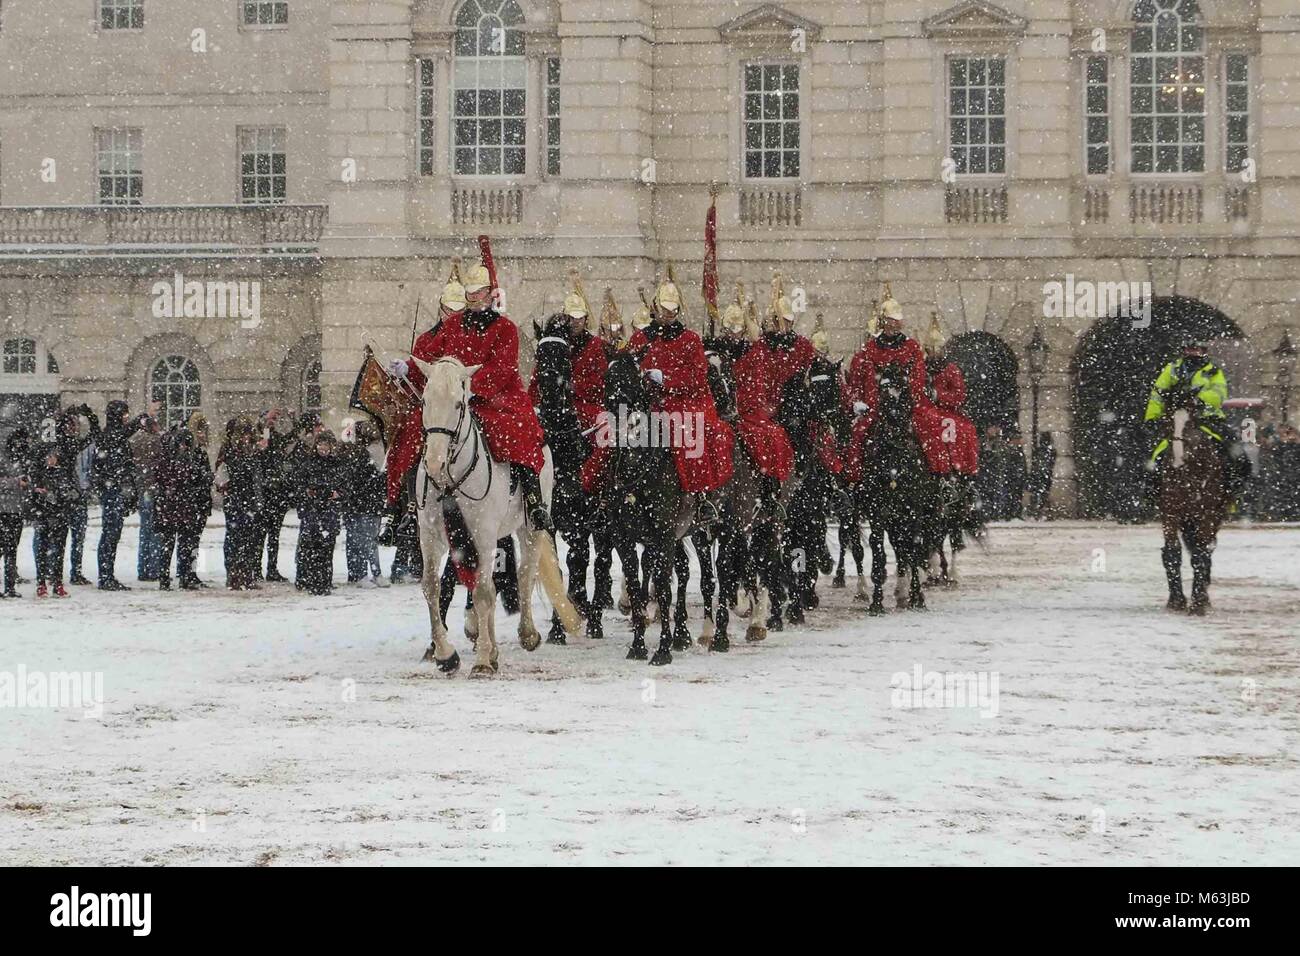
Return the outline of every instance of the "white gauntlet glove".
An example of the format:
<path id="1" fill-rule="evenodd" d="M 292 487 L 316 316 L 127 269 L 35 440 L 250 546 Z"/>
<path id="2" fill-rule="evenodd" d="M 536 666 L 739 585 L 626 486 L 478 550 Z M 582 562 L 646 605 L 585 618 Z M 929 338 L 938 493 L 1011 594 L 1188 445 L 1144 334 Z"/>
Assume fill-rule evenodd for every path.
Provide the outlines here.
<path id="1" fill-rule="evenodd" d="M 390 362 L 388 366 L 388 370 L 391 375 L 397 378 L 406 378 L 409 371 L 409 365 L 405 360 L 395 359 Z"/>
<path id="2" fill-rule="evenodd" d="M 862 401 L 855 401 L 853 407 L 853 411 L 855 415 L 860 416 L 866 414 L 868 410 L 868 406 Z"/>
<path id="3" fill-rule="evenodd" d="M 664 381 L 664 374 L 661 369 L 648 369 L 646 372 L 647 377 L 658 385 L 662 385 Z"/>

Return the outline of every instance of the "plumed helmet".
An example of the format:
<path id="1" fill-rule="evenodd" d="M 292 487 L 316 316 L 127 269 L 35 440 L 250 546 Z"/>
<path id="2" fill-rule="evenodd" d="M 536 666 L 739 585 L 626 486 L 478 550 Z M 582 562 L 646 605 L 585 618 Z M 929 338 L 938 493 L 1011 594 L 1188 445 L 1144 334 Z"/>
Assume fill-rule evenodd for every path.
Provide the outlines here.
<path id="1" fill-rule="evenodd" d="M 744 329 L 746 319 L 744 307 L 738 303 L 733 303 L 726 306 L 720 319 L 725 330 L 734 333 L 738 333 Z"/>
<path id="2" fill-rule="evenodd" d="M 633 315 L 631 322 L 634 329 L 641 330 L 647 328 L 651 323 L 651 316 L 649 308 L 643 304 L 636 311 Z"/>
<path id="3" fill-rule="evenodd" d="M 668 279 L 660 284 L 655 296 L 655 306 L 666 311 L 676 312 L 681 309 L 681 298 L 679 290 L 672 280 Z"/>
<path id="4" fill-rule="evenodd" d="M 456 279 L 452 278 L 445 284 L 439 297 L 439 304 L 451 312 L 458 312 L 464 310 L 467 304 L 465 287 Z"/>
<path id="5" fill-rule="evenodd" d="M 828 355 L 829 349 L 829 337 L 824 325 L 824 318 L 822 314 L 818 313 L 815 320 L 815 326 L 810 338 L 811 343 L 818 354 L 824 357 Z"/>
<path id="6" fill-rule="evenodd" d="M 575 292 L 571 292 L 565 295 L 563 307 L 563 312 L 571 318 L 586 318 L 590 313 L 586 303 L 582 296 Z"/>
<path id="7" fill-rule="evenodd" d="M 791 302 L 784 294 L 781 274 L 776 274 L 773 279 L 772 288 L 772 299 L 770 309 L 770 317 L 780 319 L 788 323 L 793 323 L 795 314 Z"/>
<path id="8" fill-rule="evenodd" d="M 942 353 L 946 344 L 947 338 L 941 326 L 938 313 L 936 310 L 932 314 L 929 326 L 924 336 L 924 348 L 928 355 L 937 356 Z"/>
<path id="9" fill-rule="evenodd" d="M 464 288 L 466 293 L 473 293 L 489 287 L 491 283 L 490 275 L 487 268 L 481 263 L 475 263 L 466 272 L 464 278 Z"/>
<path id="10" fill-rule="evenodd" d="M 588 330 L 607 341 L 622 343 L 628 338 L 626 327 L 611 289 L 607 287 L 604 293 L 604 302 L 597 326 L 593 329 L 592 324 L 596 317 L 590 316 L 588 322 Z"/>

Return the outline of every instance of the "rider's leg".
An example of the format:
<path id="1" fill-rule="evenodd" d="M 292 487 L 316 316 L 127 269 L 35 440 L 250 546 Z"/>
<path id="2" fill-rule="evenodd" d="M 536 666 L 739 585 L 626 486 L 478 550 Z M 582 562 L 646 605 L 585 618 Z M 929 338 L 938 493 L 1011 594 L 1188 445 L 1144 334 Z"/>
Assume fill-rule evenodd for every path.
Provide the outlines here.
<path id="1" fill-rule="evenodd" d="M 539 474 L 526 465 L 511 462 L 511 475 L 518 483 L 525 497 L 526 511 L 530 525 L 536 530 L 552 530 L 552 523 L 542 493 Z"/>

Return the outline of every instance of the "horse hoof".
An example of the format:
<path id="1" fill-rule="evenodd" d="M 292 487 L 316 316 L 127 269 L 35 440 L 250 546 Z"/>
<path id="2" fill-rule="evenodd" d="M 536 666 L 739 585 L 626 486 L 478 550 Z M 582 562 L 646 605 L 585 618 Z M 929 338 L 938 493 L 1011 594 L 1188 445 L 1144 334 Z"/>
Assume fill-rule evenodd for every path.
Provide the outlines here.
<path id="1" fill-rule="evenodd" d="M 747 629 L 745 638 L 747 642 L 753 643 L 765 640 L 767 633 L 767 629 L 758 625 L 752 625 Z"/>
<path id="2" fill-rule="evenodd" d="M 1208 600 L 1203 601 L 1193 601 L 1188 610 L 1188 615 L 1202 617 L 1206 616 L 1211 606 Z"/>
<path id="3" fill-rule="evenodd" d="M 566 632 L 562 625 L 554 624 L 551 628 L 546 639 L 546 643 L 554 645 L 567 645 L 567 637 Z"/>
<path id="4" fill-rule="evenodd" d="M 1171 596 L 1166 605 L 1166 609 L 1173 612 L 1181 612 L 1188 610 L 1188 605 L 1185 597 L 1177 596 Z"/>
<path id="5" fill-rule="evenodd" d="M 471 670 L 469 675 L 471 679 L 489 678 L 495 676 L 498 669 L 489 664 L 475 664 Z"/>
<path id="6" fill-rule="evenodd" d="M 531 652 L 536 650 L 539 646 L 541 642 L 541 635 L 534 629 L 530 629 L 519 634 L 519 639 L 521 647 L 526 651 Z"/>
<path id="7" fill-rule="evenodd" d="M 715 635 L 709 643 L 708 648 L 710 652 L 721 653 L 725 653 L 729 651 L 730 647 L 730 642 L 726 635 Z"/>
<path id="8" fill-rule="evenodd" d="M 684 630 L 680 633 L 675 634 L 670 645 L 672 650 L 682 652 L 690 649 L 692 645 L 692 640 L 689 633 Z"/>
<path id="9" fill-rule="evenodd" d="M 769 617 L 765 631 L 780 632 L 784 631 L 784 621 L 782 617 L 779 613 L 774 613 Z"/>
<path id="10" fill-rule="evenodd" d="M 632 606 L 630 602 L 621 600 L 618 603 L 618 609 L 620 614 L 624 617 L 630 616 L 632 611 Z"/>
<path id="11" fill-rule="evenodd" d="M 650 660 L 651 666 L 663 666 L 671 663 L 673 658 L 668 648 L 660 646 Z"/>
<path id="12" fill-rule="evenodd" d="M 626 660 L 646 660 L 648 656 L 648 651 L 645 645 L 632 644 L 626 656 Z"/>
<path id="13" fill-rule="evenodd" d="M 817 609 L 820 604 L 820 599 L 818 594 L 814 591 L 808 594 L 805 601 L 806 606 L 810 609 Z"/>
<path id="14" fill-rule="evenodd" d="M 873 602 L 868 609 L 868 615 L 875 617 L 884 615 L 886 613 L 883 604 L 879 602 Z"/>
<path id="15" fill-rule="evenodd" d="M 842 589 L 846 587 L 846 582 L 844 576 L 838 575 L 831 581 L 831 587 L 837 589 Z"/>
<path id="16" fill-rule="evenodd" d="M 853 599 L 855 602 L 864 603 L 868 602 L 871 598 L 867 595 L 862 593 L 855 593 Z"/>
<path id="17" fill-rule="evenodd" d="M 786 615 L 787 622 L 793 625 L 801 624 L 805 623 L 805 616 L 801 607 L 796 604 L 792 604 L 788 609 Z"/>
<path id="18" fill-rule="evenodd" d="M 590 639 L 595 640 L 599 640 L 604 639 L 603 626 L 603 621 L 598 613 L 588 619 L 586 636 Z"/>

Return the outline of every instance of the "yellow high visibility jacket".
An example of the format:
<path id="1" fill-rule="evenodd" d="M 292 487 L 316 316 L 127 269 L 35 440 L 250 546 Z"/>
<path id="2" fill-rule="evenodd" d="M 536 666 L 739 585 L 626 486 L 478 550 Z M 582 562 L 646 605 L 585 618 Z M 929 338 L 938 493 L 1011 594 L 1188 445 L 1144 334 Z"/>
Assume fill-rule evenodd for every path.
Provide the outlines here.
<path id="1" fill-rule="evenodd" d="M 1206 424 L 1206 419 L 1225 419 L 1225 413 L 1222 407 L 1228 396 L 1228 388 L 1226 378 L 1222 370 L 1208 360 L 1183 358 L 1167 364 L 1154 383 L 1143 420 L 1152 421 L 1162 418 L 1165 410 L 1165 397 L 1180 381 L 1189 381 L 1201 405 L 1198 416 L 1200 420 L 1199 427 L 1209 435 L 1221 441 L 1223 434 Z M 1162 439 L 1155 448 L 1152 458 L 1156 458 L 1166 449 L 1168 442 Z"/>

